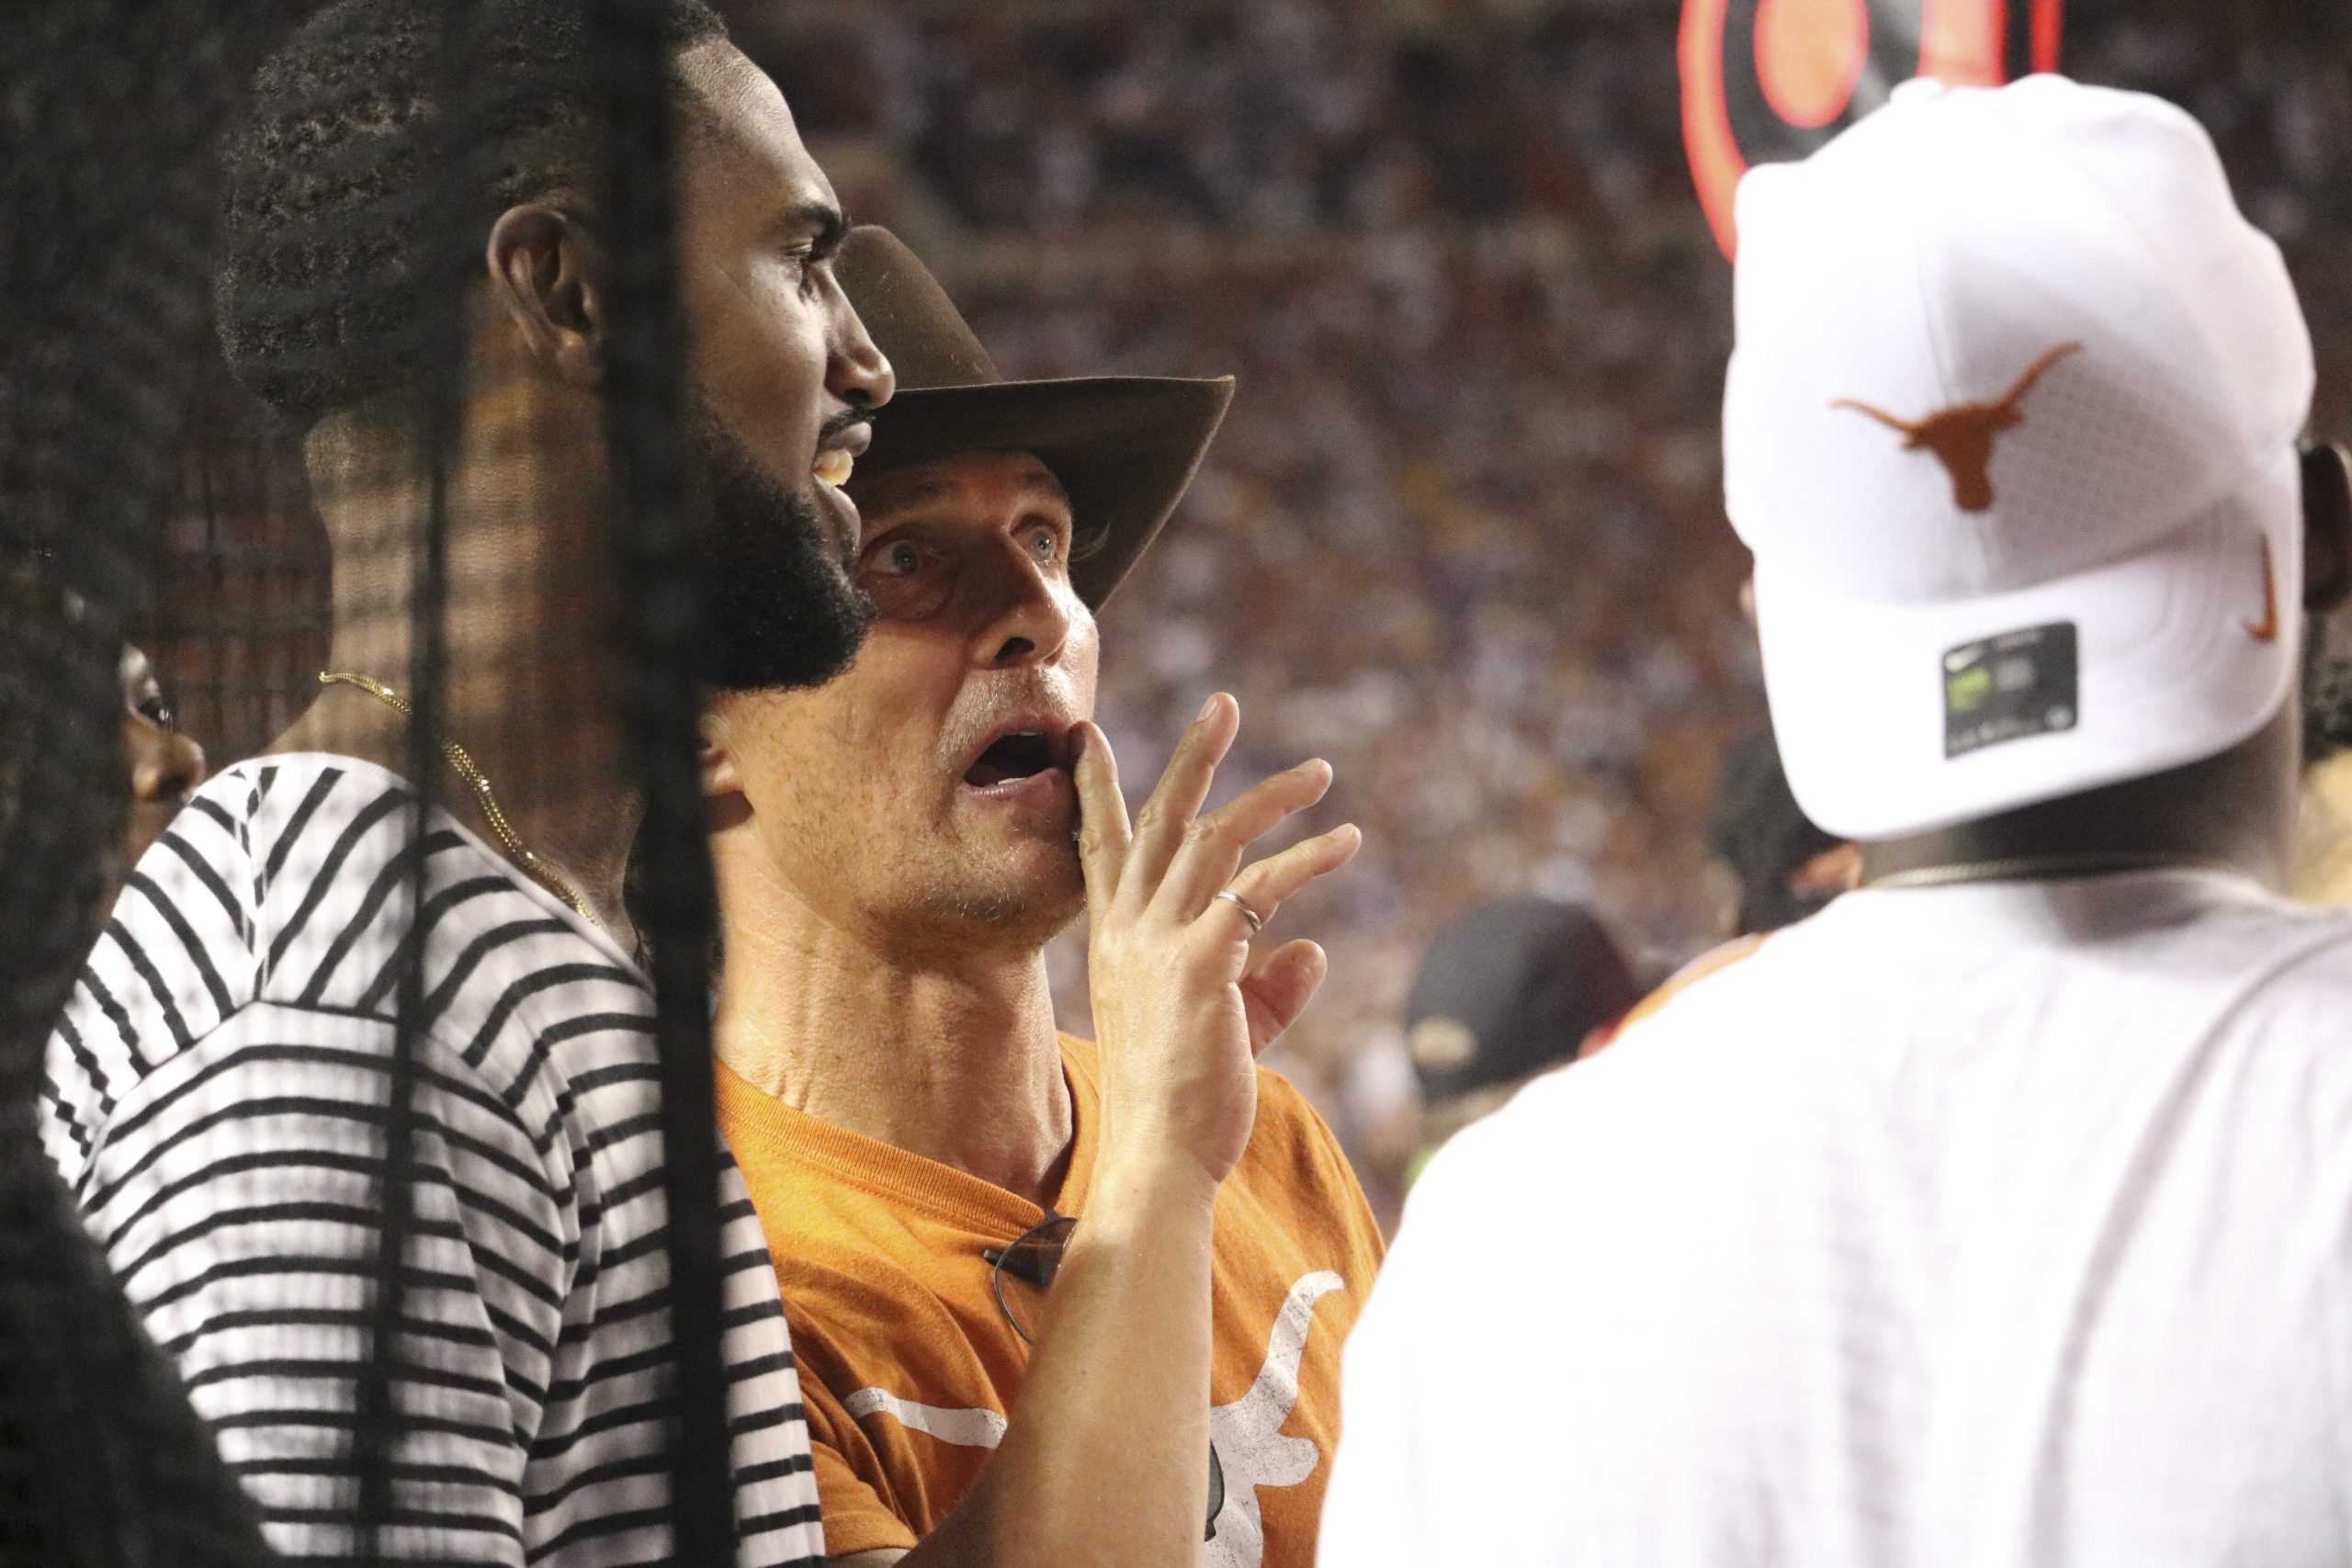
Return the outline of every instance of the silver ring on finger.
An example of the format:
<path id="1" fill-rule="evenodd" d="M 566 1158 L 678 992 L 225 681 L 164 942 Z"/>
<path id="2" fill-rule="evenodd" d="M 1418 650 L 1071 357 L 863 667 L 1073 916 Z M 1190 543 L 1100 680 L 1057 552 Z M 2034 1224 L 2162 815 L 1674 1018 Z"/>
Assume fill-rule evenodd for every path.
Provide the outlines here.
<path id="1" fill-rule="evenodd" d="M 1264 920 L 1252 907 L 1237 893 L 1227 889 L 1215 895 L 1215 900 L 1228 903 L 1238 911 L 1247 923 L 1251 936 L 1258 934 L 1263 928 Z"/>

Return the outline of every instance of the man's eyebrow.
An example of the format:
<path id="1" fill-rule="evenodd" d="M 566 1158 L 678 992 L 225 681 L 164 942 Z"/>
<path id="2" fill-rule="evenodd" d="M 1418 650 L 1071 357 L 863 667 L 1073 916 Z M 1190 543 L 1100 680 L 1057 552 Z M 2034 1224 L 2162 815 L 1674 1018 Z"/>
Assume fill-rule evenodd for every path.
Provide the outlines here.
<path id="1" fill-rule="evenodd" d="M 816 259 L 826 259 L 837 251 L 847 236 L 850 222 L 839 207 L 821 201 L 808 201 L 788 209 L 784 221 L 786 226 L 813 228 L 815 231 L 811 243 L 811 254 Z"/>
<path id="2" fill-rule="evenodd" d="M 1050 468 L 1040 459 L 1034 459 L 1019 475 L 1019 481 L 1023 487 L 1052 499 L 1068 509 L 1074 505 L 1066 488 Z"/>
<path id="3" fill-rule="evenodd" d="M 1040 461 L 1024 478 L 1027 482 L 1067 505 L 1071 504 L 1071 499 L 1067 489 L 1055 473 Z"/>
<path id="4" fill-rule="evenodd" d="M 899 481 L 893 476 L 878 482 L 891 488 L 876 490 L 864 504 L 870 516 L 889 510 L 908 510 L 952 499 L 958 493 L 956 485 L 944 479 L 919 478 Z M 1041 459 L 1022 470 L 1017 480 L 1023 488 L 1069 508 L 1074 506 L 1065 486 Z M 878 411 L 877 417 L 887 419 L 888 410 Z"/>
<path id="5" fill-rule="evenodd" d="M 900 509 L 928 504 L 948 498 L 954 494 L 954 487 L 943 480 L 923 479 L 887 491 L 867 503 L 877 510 L 886 507 Z"/>

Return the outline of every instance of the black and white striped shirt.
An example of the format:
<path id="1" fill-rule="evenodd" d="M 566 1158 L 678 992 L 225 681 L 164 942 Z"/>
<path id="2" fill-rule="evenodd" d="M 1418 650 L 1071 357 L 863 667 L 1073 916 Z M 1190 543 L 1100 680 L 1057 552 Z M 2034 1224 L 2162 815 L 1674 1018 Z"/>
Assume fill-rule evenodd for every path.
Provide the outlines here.
<path id="1" fill-rule="evenodd" d="M 429 820 L 425 895 L 413 922 L 401 850 L 413 819 L 411 792 L 385 770 L 348 758 L 292 754 L 228 769 L 201 790 L 135 871 L 50 1043 L 44 1137 L 128 1294 L 177 1365 L 232 1471 L 261 1503 L 271 1542 L 293 1557 L 343 1557 L 355 1550 L 354 1388 L 368 1359 L 395 997 L 409 931 L 424 943 L 424 999 L 417 1021 L 413 1229 L 407 1252 L 390 1555 L 449 1563 L 603 1565 L 665 1561 L 669 1484 L 662 1418 L 671 1328 L 657 1078 L 648 987 L 619 950 L 446 815 Z M 741 1566 L 820 1562 L 823 1548 L 797 1374 L 764 1239 L 730 1159 L 722 1243 L 729 1401 Z"/>

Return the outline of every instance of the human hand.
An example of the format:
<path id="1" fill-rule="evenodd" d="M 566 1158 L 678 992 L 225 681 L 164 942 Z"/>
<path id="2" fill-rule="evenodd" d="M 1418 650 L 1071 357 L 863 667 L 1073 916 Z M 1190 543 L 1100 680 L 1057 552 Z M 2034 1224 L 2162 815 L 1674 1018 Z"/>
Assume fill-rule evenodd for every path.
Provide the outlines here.
<path id="1" fill-rule="evenodd" d="M 1184 735 L 1160 782 L 1131 828 L 1118 785 L 1115 761 L 1100 728 L 1081 725 L 1075 774 L 1081 811 L 1080 843 L 1091 918 L 1089 969 L 1104 1096 L 1103 1164 L 1180 1156 L 1194 1161 L 1213 1184 L 1225 1179 L 1247 1145 L 1256 1110 L 1255 1056 L 1301 1016 L 1329 970 L 1325 953 L 1313 942 L 1295 941 L 1253 962 L 1250 919 L 1225 891 L 1265 923 L 1304 886 L 1348 863 L 1361 845 L 1361 831 L 1347 824 L 1241 868 L 1249 845 L 1325 795 L 1332 779 L 1329 764 L 1314 760 L 1263 781 L 1216 813 L 1198 815 L 1239 725 L 1238 704 L 1218 693 Z"/>

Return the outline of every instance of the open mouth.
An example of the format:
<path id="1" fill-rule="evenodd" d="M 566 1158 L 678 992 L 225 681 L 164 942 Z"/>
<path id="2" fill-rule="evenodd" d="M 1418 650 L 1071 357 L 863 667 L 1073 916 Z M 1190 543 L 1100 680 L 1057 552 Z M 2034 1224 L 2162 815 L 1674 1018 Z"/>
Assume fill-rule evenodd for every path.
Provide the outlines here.
<path id="1" fill-rule="evenodd" d="M 853 475 L 856 457 L 869 447 L 872 433 L 871 415 L 855 410 L 828 422 L 820 435 L 811 464 L 811 477 L 821 485 L 837 491 L 846 486 Z"/>
<path id="2" fill-rule="evenodd" d="M 986 749 L 965 775 L 965 782 L 974 787 L 985 788 L 1030 777 L 1061 767 L 1058 750 L 1053 739 L 1043 731 L 1019 731 L 1002 736 Z"/>

